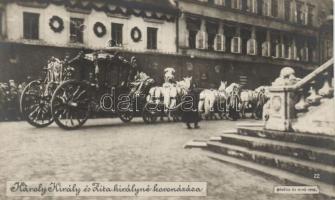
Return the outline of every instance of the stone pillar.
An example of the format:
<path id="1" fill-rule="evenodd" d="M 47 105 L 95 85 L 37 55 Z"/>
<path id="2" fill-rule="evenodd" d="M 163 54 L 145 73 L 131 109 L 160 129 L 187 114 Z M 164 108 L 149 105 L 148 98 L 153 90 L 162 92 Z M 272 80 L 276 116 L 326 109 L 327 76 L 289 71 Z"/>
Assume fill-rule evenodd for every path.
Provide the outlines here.
<path id="1" fill-rule="evenodd" d="M 280 34 L 280 45 L 281 57 L 284 58 L 285 58 L 285 51 L 284 36 L 282 32 Z"/>
<path id="2" fill-rule="evenodd" d="M 237 25 L 235 32 L 235 37 L 240 37 L 240 29 L 241 31 L 240 25 Z"/>
<path id="3" fill-rule="evenodd" d="M 219 22 L 218 34 L 224 35 L 224 26 L 222 22 Z"/>
<path id="4" fill-rule="evenodd" d="M 256 28 L 253 26 L 251 30 L 251 39 L 256 39 Z"/>
<path id="5" fill-rule="evenodd" d="M 291 131 L 292 129 L 292 119 L 295 118 L 295 112 L 294 107 L 296 102 L 295 97 L 295 92 L 292 90 L 288 88 L 282 87 L 274 87 L 270 88 L 270 99 L 266 104 L 264 108 L 269 117 L 265 124 L 265 129 L 274 130 L 287 131 Z"/>

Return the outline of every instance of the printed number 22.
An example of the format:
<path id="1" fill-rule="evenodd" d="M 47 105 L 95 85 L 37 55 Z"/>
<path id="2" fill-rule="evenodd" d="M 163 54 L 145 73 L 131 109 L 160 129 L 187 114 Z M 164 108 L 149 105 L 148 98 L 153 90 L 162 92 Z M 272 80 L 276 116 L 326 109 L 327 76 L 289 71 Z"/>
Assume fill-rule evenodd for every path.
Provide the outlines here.
<path id="1" fill-rule="evenodd" d="M 314 175 L 314 179 L 319 179 L 320 178 L 320 174 L 319 173 L 315 173 Z"/>

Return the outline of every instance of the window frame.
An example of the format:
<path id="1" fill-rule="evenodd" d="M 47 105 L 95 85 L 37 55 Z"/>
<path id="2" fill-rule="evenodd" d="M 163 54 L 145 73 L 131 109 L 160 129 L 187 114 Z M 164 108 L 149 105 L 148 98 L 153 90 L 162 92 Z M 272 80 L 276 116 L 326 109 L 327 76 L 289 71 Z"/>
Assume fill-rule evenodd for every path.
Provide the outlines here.
<path id="1" fill-rule="evenodd" d="M 123 30 L 124 24 L 118 23 L 113 23 L 112 21 L 111 26 L 111 33 L 112 47 L 122 47 L 123 45 Z"/>
<path id="2" fill-rule="evenodd" d="M 39 40 L 40 36 L 39 29 L 40 13 L 28 12 L 23 12 L 23 37 L 24 39 L 35 40 Z M 26 23 L 29 21 L 29 24 Z M 36 21 L 34 21 L 35 19 Z M 35 24 L 33 23 L 35 22 Z M 35 26 L 37 27 L 34 27 Z M 28 29 L 30 30 L 27 30 Z"/>
<path id="3" fill-rule="evenodd" d="M 0 10 L 0 36 L 1 38 L 4 34 L 3 33 L 3 12 L 4 11 Z"/>
<path id="4" fill-rule="evenodd" d="M 73 43 L 79 43 L 83 44 L 84 42 L 84 35 L 83 31 L 82 31 L 80 26 L 83 26 L 85 22 L 85 20 L 84 18 L 74 17 L 70 17 L 70 42 Z M 79 23 L 78 22 L 80 21 L 81 25 L 78 27 L 73 27 L 75 26 L 73 25 L 78 26 Z M 72 22 L 77 21 L 74 23 L 78 23 L 78 24 L 75 24 Z M 72 32 L 75 31 L 74 33 Z"/>
<path id="5" fill-rule="evenodd" d="M 291 4 L 291 0 L 284 0 L 284 13 L 285 11 L 284 15 L 284 19 L 287 21 L 290 21 L 291 19 L 291 9 L 292 5 Z"/>
<path id="6" fill-rule="evenodd" d="M 147 49 L 153 50 L 157 50 L 158 36 L 158 28 L 152 27 L 147 27 Z"/>
<path id="7" fill-rule="evenodd" d="M 271 0 L 270 6 L 271 8 L 271 16 L 277 18 L 279 15 L 279 3 L 281 3 L 277 0 Z M 276 6 L 276 7 L 274 6 L 275 4 Z"/>

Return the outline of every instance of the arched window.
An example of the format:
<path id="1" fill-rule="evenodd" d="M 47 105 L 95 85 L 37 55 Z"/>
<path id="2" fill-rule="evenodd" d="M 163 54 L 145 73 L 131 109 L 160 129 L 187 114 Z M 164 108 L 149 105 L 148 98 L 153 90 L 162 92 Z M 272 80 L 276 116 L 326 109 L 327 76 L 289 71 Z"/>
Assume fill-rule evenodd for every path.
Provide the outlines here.
<path id="1" fill-rule="evenodd" d="M 247 54 L 252 55 L 256 55 L 257 53 L 257 44 L 256 39 L 249 39 L 247 42 Z"/>
<path id="2" fill-rule="evenodd" d="M 262 43 L 262 56 L 269 57 L 270 55 L 270 42 L 268 41 L 266 41 Z"/>
<path id="3" fill-rule="evenodd" d="M 247 6 L 246 10 L 249 12 L 253 13 L 257 13 L 258 8 L 257 7 L 257 0 L 247 0 Z"/>
<path id="4" fill-rule="evenodd" d="M 207 33 L 204 31 L 199 30 L 197 33 L 196 38 L 196 48 L 201 49 L 207 49 Z"/>
<path id="5" fill-rule="evenodd" d="M 297 58 L 297 50 L 295 42 L 292 42 L 290 46 L 289 47 L 289 56 L 288 58 L 292 60 L 296 60 Z"/>
<path id="6" fill-rule="evenodd" d="M 309 51 L 307 46 L 305 46 L 301 48 L 300 51 L 301 60 L 307 62 L 309 61 L 309 54 L 308 56 L 309 52 L 307 51 Z"/>
<path id="7" fill-rule="evenodd" d="M 242 8 L 242 4 L 241 0 L 232 0 L 232 2 L 231 6 L 233 9 L 237 9 L 241 10 Z"/>
<path id="8" fill-rule="evenodd" d="M 214 4 L 218 5 L 223 6 L 225 5 L 225 1 L 224 3 L 225 0 L 214 0 Z"/>
<path id="9" fill-rule="evenodd" d="M 284 52 L 285 48 L 284 50 L 284 45 L 285 44 L 279 43 L 277 44 L 276 45 L 276 52 L 275 57 L 280 58 L 284 58 L 285 56 L 285 52 L 284 54 L 285 50 Z"/>
<path id="10" fill-rule="evenodd" d="M 263 9 L 263 15 L 266 16 L 270 16 L 271 7 L 270 4 L 270 0 L 263 0 L 262 11 Z"/>
<path id="11" fill-rule="evenodd" d="M 241 48 L 242 42 L 240 37 L 233 37 L 231 43 L 231 52 L 234 53 L 241 53 Z"/>
<path id="12" fill-rule="evenodd" d="M 221 34 L 217 34 L 215 37 L 214 42 L 214 50 L 217 51 L 225 51 L 225 46 L 226 40 L 225 36 Z"/>

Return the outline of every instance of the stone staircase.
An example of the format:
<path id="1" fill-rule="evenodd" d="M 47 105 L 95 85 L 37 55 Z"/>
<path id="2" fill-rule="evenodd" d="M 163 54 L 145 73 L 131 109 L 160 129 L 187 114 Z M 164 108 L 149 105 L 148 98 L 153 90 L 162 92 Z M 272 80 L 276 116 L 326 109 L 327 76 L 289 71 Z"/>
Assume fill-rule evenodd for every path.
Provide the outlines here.
<path id="1" fill-rule="evenodd" d="M 288 185 L 302 185 L 319 186 L 320 192 L 329 196 L 335 196 L 335 137 L 324 135 L 316 135 L 305 133 L 274 131 L 265 130 L 261 127 L 240 127 L 235 131 L 229 131 L 201 142 L 195 140 L 185 147 L 201 147 L 206 155 L 211 158 L 223 162 L 227 162 L 242 167 L 286 181 Z"/>
<path id="2" fill-rule="evenodd" d="M 201 141 L 193 141 L 187 144 L 186 147 L 199 147 L 203 149 L 205 154 L 211 158 L 219 161 L 233 164 L 242 167 L 283 180 L 289 185 L 299 185 L 318 186 L 320 193 L 324 194 L 328 196 L 335 197 L 335 111 L 333 93 L 334 95 L 333 58 L 302 79 L 290 85 L 277 86 L 270 88 L 270 99 L 268 103 L 268 117 L 264 123 L 260 125 L 240 125 L 236 130 L 224 132 L 207 140 Z"/>

